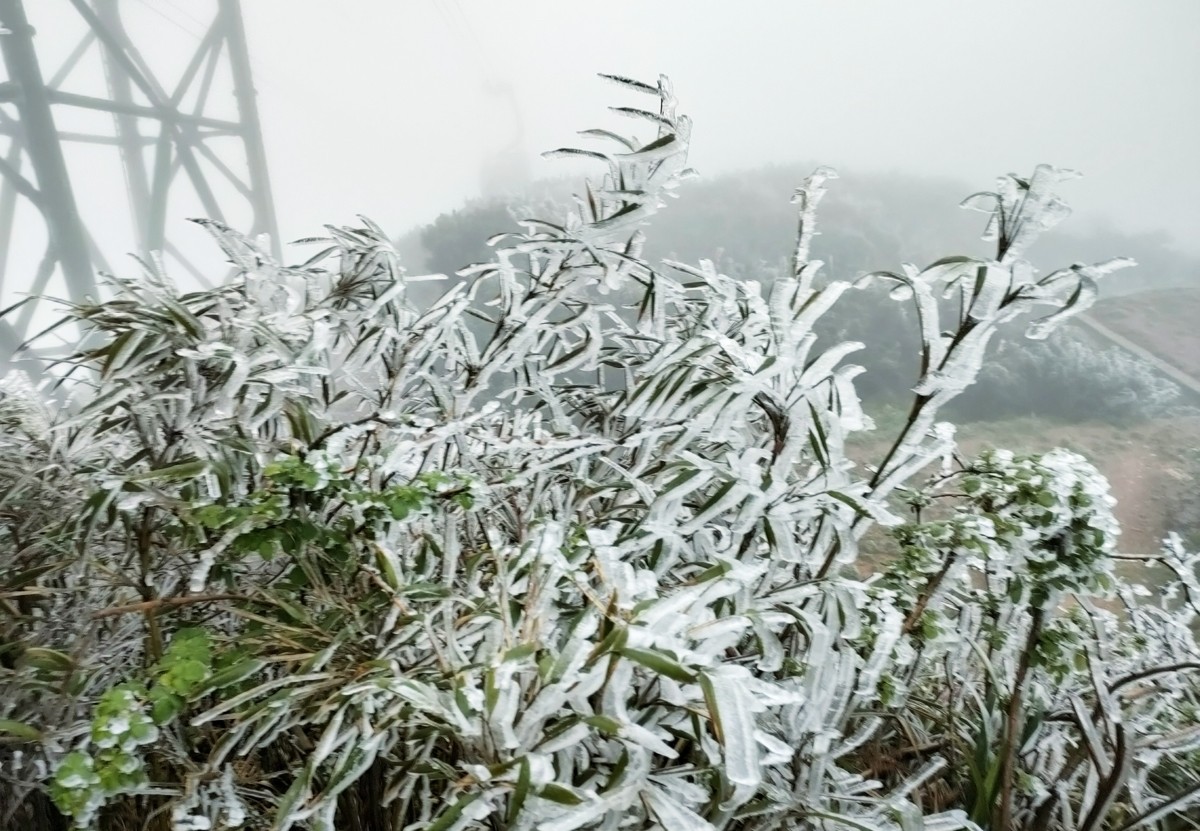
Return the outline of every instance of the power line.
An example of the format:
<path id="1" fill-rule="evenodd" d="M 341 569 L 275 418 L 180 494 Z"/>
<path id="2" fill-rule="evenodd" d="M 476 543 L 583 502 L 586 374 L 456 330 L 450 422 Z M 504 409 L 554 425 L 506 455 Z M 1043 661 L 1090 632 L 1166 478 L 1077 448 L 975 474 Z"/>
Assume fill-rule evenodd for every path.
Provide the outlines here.
<path id="1" fill-rule="evenodd" d="M 486 46 L 479 37 L 469 18 L 466 14 L 461 4 L 460 0 L 451 0 L 451 4 L 453 8 L 457 13 L 460 20 L 470 39 L 476 47 L 479 55 L 484 55 L 488 51 Z"/>
<path id="2" fill-rule="evenodd" d="M 174 0 L 161 0 L 176 11 L 203 29 L 209 25 L 204 21 L 196 17 L 188 11 L 185 7 L 181 6 Z"/>
<path id="3" fill-rule="evenodd" d="M 487 78 L 487 67 L 482 55 L 484 47 L 472 28 L 461 7 L 455 2 L 447 4 L 440 0 L 434 0 L 434 5 L 438 13 L 452 38 L 457 41 L 461 49 L 469 54 L 471 59 L 475 63 L 478 74 L 483 78 Z M 473 43 L 476 48 L 470 48 Z"/>
<path id="4" fill-rule="evenodd" d="M 198 41 L 202 40 L 203 36 L 199 34 L 194 30 L 186 26 L 177 20 L 171 17 L 158 6 L 146 0 L 139 0 L 142 6 L 148 9 L 169 23 L 176 28 Z"/>

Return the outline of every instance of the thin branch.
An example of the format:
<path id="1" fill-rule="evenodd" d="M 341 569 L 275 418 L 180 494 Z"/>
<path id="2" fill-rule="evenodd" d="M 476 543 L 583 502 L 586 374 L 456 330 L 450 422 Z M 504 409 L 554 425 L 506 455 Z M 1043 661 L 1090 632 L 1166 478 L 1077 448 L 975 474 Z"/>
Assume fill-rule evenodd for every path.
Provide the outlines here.
<path id="1" fill-rule="evenodd" d="M 221 593 L 162 598 L 103 609 L 92 613 L 90 617 L 94 620 L 134 613 L 155 613 L 159 611 L 181 607 L 198 603 L 223 601 L 228 600 L 250 600 L 246 595 Z"/>

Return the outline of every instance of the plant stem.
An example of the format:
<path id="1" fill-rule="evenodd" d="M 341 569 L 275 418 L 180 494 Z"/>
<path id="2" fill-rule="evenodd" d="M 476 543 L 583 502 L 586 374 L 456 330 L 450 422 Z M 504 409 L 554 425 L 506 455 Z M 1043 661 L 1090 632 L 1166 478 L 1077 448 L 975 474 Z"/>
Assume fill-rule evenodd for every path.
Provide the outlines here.
<path id="1" fill-rule="evenodd" d="M 903 627 L 903 632 L 908 635 L 917 624 L 934 595 L 948 573 L 956 559 L 956 555 L 951 553 L 939 571 L 927 584 L 924 592 L 904 622 Z"/>
<path id="2" fill-rule="evenodd" d="M 248 599 L 244 596 L 235 594 L 205 594 L 153 599 L 137 603 L 111 607 L 97 611 L 90 615 L 93 620 L 133 613 L 142 612 L 154 613 L 158 611 L 197 603 L 227 600 Z"/>
<path id="3" fill-rule="evenodd" d="M 994 831 L 1007 831 L 1011 828 L 1016 757 L 1019 751 L 1017 736 L 1021 713 L 1023 688 L 1031 663 L 1031 656 L 1041 632 L 1044 620 L 1044 608 L 1038 607 L 1033 610 L 1031 625 L 1025 648 L 1021 653 L 1012 692 L 1009 701 L 1004 741 L 1001 750 L 1002 770 L 1001 797 L 995 813 Z"/>
<path id="4" fill-rule="evenodd" d="M 153 565 L 152 548 L 153 514 L 150 508 L 143 509 L 137 533 L 137 542 L 140 565 L 140 576 L 138 590 L 143 599 L 143 611 L 147 626 L 147 653 L 155 662 L 162 657 L 164 646 L 162 632 L 155 614 L 156 604 L 151 576 Z"/>

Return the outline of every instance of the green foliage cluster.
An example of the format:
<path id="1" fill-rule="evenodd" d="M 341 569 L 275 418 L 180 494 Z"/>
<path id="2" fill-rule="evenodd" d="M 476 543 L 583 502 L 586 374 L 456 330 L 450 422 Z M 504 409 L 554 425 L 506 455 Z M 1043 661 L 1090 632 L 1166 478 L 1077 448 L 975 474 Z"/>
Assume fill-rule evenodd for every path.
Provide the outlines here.
<path id="1" fill-rule="evenodd" d="M 59 763 L 49 789 L 56 805 L 81 826 L 89 826 L 104 803 L 112 797 L 139 790 L 148 781 L 140 748 L 158 741 L 161 728 L 173 722 L 183 709 L 186 701 L 213 674 L 210 638 L 202 629 L 188 628 L 177 631 L 163 657 L 148 673 L 154 680 L 149 688 L 138 682 L 123 682 L 102 693 L 92 715 L 87 745 L 93 750 L 82 749 L 70 752 Z"/>

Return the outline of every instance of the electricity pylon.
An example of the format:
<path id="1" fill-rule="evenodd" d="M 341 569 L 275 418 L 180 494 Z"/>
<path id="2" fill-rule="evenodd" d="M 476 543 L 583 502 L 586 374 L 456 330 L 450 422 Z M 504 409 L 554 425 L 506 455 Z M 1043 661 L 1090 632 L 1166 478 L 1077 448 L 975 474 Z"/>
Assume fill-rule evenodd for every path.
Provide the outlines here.
<path id="1" fill-rule="evenodd" d="M 111 225 L 114 204 L 126 203 L 137 253 L 161 252 L 203 282 L 203 276 L 169 232 L 180 200 L 189 200 L 190 209 L 254 234 L 266 233 L 278 247 L 275 215 L 239 0 L 189 0 L 185 8 L 152 0 L 135 5 L 125 0 L 68 0 L 56 3 L 42 0 L 28 6 L 53 40 L 39 44 L 22 0 L 0 0 L 0 46 L 8 79 L 0 83 L 0 142 L 7 138 L 7 148 L 0 152 L 0 289 L 11 299 L 14 292 L 41 295 L 54 275 L 61 274 L 67 297 L 75 303 L 96 295 L 96 273 L 107 268 L 96 229 Z M 30 205 L 37 211 L 47 244 L 39 266 L 16 275 L 8 273 L 15 218 Z M 132 11 L 144 15 L 152 11 L 190 34 L 185 49 L 163 50 L 164 29 L 133 29 L 128 25 Z M 121 171 L 126 190 L 89 213 L 82 193 L 106 175 L 112 178 Z M 61 46 L 74 24 L 77 42 L 49 77 L 44 76 L 38 51 Z M 14 320 L 0 321 L 0 346 L 24 334 L 33 311 L 31 304 Z M 164 15 L 168 8 L 186 16 L 190 27 Z"/>

